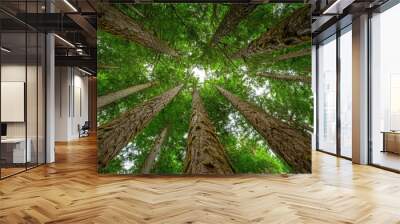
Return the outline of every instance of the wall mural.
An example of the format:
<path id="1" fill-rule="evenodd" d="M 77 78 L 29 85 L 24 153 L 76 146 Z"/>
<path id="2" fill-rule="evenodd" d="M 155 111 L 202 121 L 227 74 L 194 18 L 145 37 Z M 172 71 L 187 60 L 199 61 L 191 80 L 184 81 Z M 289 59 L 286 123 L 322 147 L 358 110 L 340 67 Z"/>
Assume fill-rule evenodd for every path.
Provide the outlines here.
<path id="1" fill-rule="evenodd" d="M 311 81 L 311 18 L 309 5 L 268 3 L 264 4 L 115 4 L 99 3 L 98 40 L 98 171 L 103 174 L 210 175 L 305 173 L 311 173 L 311 136 L 313 120 Z"/>

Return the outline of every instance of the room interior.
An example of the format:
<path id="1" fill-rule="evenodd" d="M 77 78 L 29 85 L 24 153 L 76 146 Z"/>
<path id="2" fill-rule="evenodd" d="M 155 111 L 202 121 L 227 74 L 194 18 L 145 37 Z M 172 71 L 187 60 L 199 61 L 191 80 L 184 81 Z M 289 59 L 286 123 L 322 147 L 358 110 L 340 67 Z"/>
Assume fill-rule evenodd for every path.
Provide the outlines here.
<path id="1" fill-rule="evenodd" d="M 88 135 L 89 128 L 93 133 L 95 125 L 90 128 L 89 122 L 89 110 L 93 113 L 93 108 L 89 109 L 89 94 L 92 100 L 95 96 L 94 86 L 96 69 L 93 60 L 93 50 L 89 47 L 94 41 L 84 35 L 86 31 L 73 19 L 85 22 L 86 28 L 91 24 L 81 16 L 75 14 L 70 17 L 63 15 L 67 18 L 63 25 L 59 26 L 59 17 L 47 19 L 53 23 L 45 23 L 46 18 L 28 18 L 33 15 L 46 15 L 45 13 L 52 11 L 54 15 L 62 11 L 75 13 L 77 9 L 60 2 L 32 1 L 2 1 L 0 15 L 1 61 L 1 117 L 0 178 L 3 179 L 44 164 L 54 162 L 54 141 L 68 142 Z M 89 15 L 94 10 L 87 1 L 78 5 L 81 10 L 86 10 Z M 46 36 L 45 32 L 56 32 L 53 37 Z"/>
<path id="2" fill-rule="evenodd" d="M 7 51 L 2 50 L 1 65 L 1 122 L 2 128 L 1 151 L 1 176 L 4 177 L 29 169 L 44 163 L 45 159 L 44 142 L 44 129 L 45 125 L 44 112 L 45 109 L 44 98 L 45 77 L 43 73 L 44 59 L 44 35 L 33 31 L 28 33 L 10 32 L 1 34 L 1 40 L 2 46 L 6 46 Z"/>
<path id="3" fill-rule="evenodd" d="M 344 9 L 339 18 L 331 18 L 332 24 L 323 25 L 318 23 L 330 17 L 327 12 L 325 17 L 318 18 L 315 22 L 315 29 L 313 42 L 314 48 L 316 83 L 318 91 L 316 102 L 316 143 L 315 148 L 319 151 L 350 160 L 356 163 L 367 164 L 396 172 L 400 170 L 399 137 L 398 100 L 395 99 L 399 92 L 397 74 L 399 70 L 395 55 L 398 49 L 397 40 L 400 36 L 399 30 L 393 28 L 399 17 L 400 6 L 390 1 L 369 5 L 365 13 L 364 24 L 354 23 L 357 18 L 363 19 L 360 8 L 365 7 L 364 3 L 356 3 L 340 5 Z M 361 145 L 366 152 L 361 160 L 359 152 L 355 152 L 352 144 L 357 143 L 359 137 L 362 141 Z M 359 128 L 353 126 L 354 121 L 366 131 L 358 134 L 363 136 L 352 136 Z M 355 72 L 360 72 L 358 63 L 364 66 L 361 71 L 367 72 L 364 77 L 355 77 Z M 361 91 L 360 98 L 356 97 L 355 91 Z M 362 109 L 363 112 L 353 111 L 353 108 Z M 332 10 L 339 2 L 326 9 Z M 364 39 L 359 39 L 359 35 L 364 35 Z"/>

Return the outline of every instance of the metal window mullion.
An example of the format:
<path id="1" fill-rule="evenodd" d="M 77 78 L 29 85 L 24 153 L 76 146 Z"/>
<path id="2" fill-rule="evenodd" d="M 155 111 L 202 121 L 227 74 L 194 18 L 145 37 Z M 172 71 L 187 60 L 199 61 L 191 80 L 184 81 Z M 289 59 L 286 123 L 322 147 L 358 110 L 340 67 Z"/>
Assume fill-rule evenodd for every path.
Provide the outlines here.
<path id="1" fill-rule="evenodd" d="M 367 67 L 368 65 L 367 74 L 367 81 L 368 85 L 367 90 L 367 109 L 367 116 L 368 122 L 367 127 L 367 131 L 368 150 L 367 163 L 369 164 L 373 164 L 373 158 L 372 137 L 372 95 L 371 97 L 372 91 L 372 65 L 371 61 L 372 51 L 372 33 L 371 25 L 372 15 L 372 11 L 368 11 L 367 30 L 367 45 L 368 49 L 367 58 Z"/>
<path id="2" fill-rule="evenodd" d="M 36 64 L 36 166 L 38 166 L 39 162 L 39 86 L 38 82 L 39 72 L 38 68 L 39 66 L 39 34 L 40 33 L 36 32 L 36 55 L 37 59 Z M 36 3 L 36 10 L 38 14 L 39 12 L 39 7 L 38 9 L 39 1 L 37 0 Z"/>
<path id="3" fill-rule="evenodd" d="M 25 130 L 25 170 L 27 170 L 27 146 L 28 148 L 27 137 L 28 128 L 27 126 L 28 122 L 27 115 L 27 85 L 28 77 L 27 79 L 28 67 L 28 27 L 26 23 L 25 28 L 25 85 L 24 92 L 25 90 L 24 97 L 25 95 L 24 106 L 24 110 Z M 25 2 L 25 21 L 27 21 L 27 3 L 28 5 L 27 0 Z"/>
<path id="4" fill-rule="evenodd" d="M 71 90 L 72 96 L 72 113 L 74 119 L 75 117 L 75 69 L 76 68 L 72 67 L 72 86 Z"/>
<path id="5" fill-rule="evenodd" d="M 341 69 L 340 48 L 340 41 L 341 31 L 338 29 L 336 33 L 336 152 L 337 156 L 341 157 L 341 109 L 340 105 L 341 101 L 341 90 L 340 86 L 341 82 Z"/>
<path id="6" fill-rule="evenodd" d="M 315 121 L 316 127 L 316 148 L 318 151 L 319 147 L 319 44 L 317 44 L 316 47 L 316 68 L 316 79 L 315 77 L 316 85 L 316 116 L 316 123 Z"/>
<path id="7" fill-rule="evenodd" d="M 67 71 L 69 71 L 68 73 L 69 80 L 68 81 L 69 85 L 68 83 L 68 118 L 72 117 L 71 116 L 71 70 L 68 70 L 68 66 L 67 68 Z"/>
<path id="8" fill-rule="evenodd" d="M 2 111 L 1 104 L 1 85 L 2 75 L 1 71 L 2 65 L 2 53 L 0 50 L 0 124 L 2 124 L 1 119 L 1 109 Z M 0 179 L 2 179 L 2 174 L 1 172 L 2 168 L 1 157 L 2 159 L 1 155 L 2 149 L 2 144 L 0 144 Z M 2 31 L 1 33 L 2 27 L 2 23 L 0 23 L 0 48 L 2 45 Z"/>
<path id="9" fill-rule="evenodd" d="M 47 124 L 48 126 L 47 117 L 47 80 L 48 76 L 47 69 L 47 46 L 48 40 L 47 42 L 48 35 L 47 31 L 44 35 L 44 78 L 44 137 L 43 135 L 44 141 L 44 162 L 46 165 L 47 161 L 47 144 L 48 146 L 47 139 Z M 45 9 L 47 13 L 47 5 Z"/>

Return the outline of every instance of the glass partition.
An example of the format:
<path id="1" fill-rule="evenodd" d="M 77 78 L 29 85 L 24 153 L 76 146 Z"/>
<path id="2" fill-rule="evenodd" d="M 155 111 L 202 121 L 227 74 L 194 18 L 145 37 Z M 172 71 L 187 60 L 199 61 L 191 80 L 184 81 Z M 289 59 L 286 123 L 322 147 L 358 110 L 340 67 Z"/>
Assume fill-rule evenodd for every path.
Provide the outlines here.
<path id="1" fill-rule="evenodd" d="M 384 12 L 374 15 L 371 19 L 371 69 L 371 96 L 370 100 L 371 108 L 370 114 L 371 126 L 370 130 L 372 143 L 371 154 L 371 162 L 376 165 L 396 170 L 400 170 L 400 102 L 399 98 L 400 94 L 400 65 L 398 55 L 400 51 L 400 31 L 397 27 L 400 20 L 400 3 Z"/>
<path id="2" fill-rule="evenodd" d="M 0 103 L 1 138 L 0 151 L 0 177 L 1 179 L 37 166 L 45 162 L 45 70 L 44 68 L 46 55 L 45 50 L 45 35 L 24 23 L 15 19 L 12 14 L 0 12 L 0 45 L 1 49 L 0 66 L 0 88 L 1 92 Z M 25 1 L 13 2 L 0 2 L 0 7 L 9 4 L 8 6 L 19 6 L 16 9 L 18 13 L 28 12 L 35 13 L 42 9 L 43 1 L 29 2 L 27 6 Z"/>
<path id="3" fill-rule="evenodd" d="M 337 77 L 336 68 L 336 36 L 334 35 L 319 45 L 318 50 L 318 149 L 327 152 L 336 154 L 336 83 L 336 75 Z"/>
<path id="4" fill-rule="evenodd" d="M 26 37 L 26 33 L 6 33 L 2 32 L 1 39 L 2 48 L 8 51 L 2 50 L 1 65 L 1 120 L 2 130 L 1 145 L 2 167 L 1 173 L 3 177 L 9 176 L 22 171 L 26 170 L 26 162 L 31 162 L 31 152 L 26 140 L 27 129 L 26 120 L 26 93 L 27 87 L 26 83 L 27 77 L 27 69 L 26 62 L 27 58 Z"/>
<path id="5" fill-rule="evenodd" d="M 352 38 L 351 25 L 341 31 L 341 35 L 339 39 L 340 43 L 340 103 L 340 155 L 349 158 L 353 157 L 352 156 Z"/>

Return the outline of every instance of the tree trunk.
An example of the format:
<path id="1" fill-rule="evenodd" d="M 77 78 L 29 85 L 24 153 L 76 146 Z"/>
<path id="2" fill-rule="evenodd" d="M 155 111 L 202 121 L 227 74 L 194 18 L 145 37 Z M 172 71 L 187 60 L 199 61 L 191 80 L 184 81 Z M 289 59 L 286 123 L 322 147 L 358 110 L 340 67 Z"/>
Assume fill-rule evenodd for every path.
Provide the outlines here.
<path id="1" fill-rule="evenodd" d="M 102 96 L 98 97 L 97 104 L 97 108 L 100 108 L 107 105 L 112 103 L 116 101 L 126 97 L 130 95 L 140 91 L 148 88 L 155 85 L 157 83 L 155 82 L 149 82 L 147 83 L 134 86 L 121 90 Z"/>
<path id="2" fill-rule="evenodd" d="M 161 148 L 165 141 L 167 140 L 168 127 L 169 126 L 165 127 L 157 137 L 155 140 L 153 148 L 152 148 L 147 157 L 143 166 L 141 173 L 144 174 L 149 174 L 154 165 L 155 161 L 155 159 L 161 150 Z"/>
<path id="3" fill-rule="evenodd" d="M 249 4 L 245 5 L 239 4 L 232 4 L 229 10 L 219 25 L 211 40 L 210 45 L 211 46 L 218 44 L 221 39 L 225 36 L 232 32 L 241 21 L 242 20 L 248 16 L 257 6 L 257 4 Z"/>
<path id="4" fill-rule="evenodd" d="M 297 51 L 286 53 L 288 54 L 281 55 L 277 57 L 276 57 L 275 61 L 284 61 L 290 59 L 304 56 L 311 55 L 311 50 L 310 48 L 306 48 Z"/>
<path id="5" fill-rule="evenodd" d="M 98 64 L 97 67 L 97 69 L 120 69 L 120 67 L 118 66 L 108 65 L 102 64 Z"/>
<path id="6" fill-rule="evenodd" d="M 220 87 L 216 87 L 219 91 L 246 119 L 264 138 L 272 151 L 285 161 L 292 167 L 293 171 L 297 173 L 307 173 L 311 172 L 311 136 L 302 130 L 292 127 L 286 123 L 279 120 L 273 117 L 258 107 L 254 105 L 242 100 L 228 91 Z"/>
<path id="7" fill-rule="evenodd" d="M 188 136 L 188 146 L 186 154 L 185 171 L 186 174 L 233 174 L 234 172 L 232 167 L 222 145 L 219 141 L 214 127 L 209 119 L 201 101 L 200 94 L 196 90 L 193 92 L 192 105 L 192 113 Z"/>
<path id="8" fill-rule="evenodd" d="M 140 132 L 144 129 L 151 120 L 167 105 L 168 105 L 179 92 L 183 85 L 180 85 L 164 93 L 145 102 L 126 112 L 119 117 L 109 123 L 98 128 L 98 152 L 99 166 L 103 167 L 107 166 L 109 161 L 113 159 L 120 151 L 123 148 Z"/>
<path id="9" fill-rule="evenodd" d="M 173 49 L 169 47 L 167 43 L 159 39 L 144 28 L 143 26 L 136 22 L 131 18 L 112 6 L 106 3 L 101 3 L 103 4 L 98 4 L 100 13 L 99 14 L 98 24 L 100 28 L 114 35 L 119 36 L 124 39 L 135 42 L 144 46 L 152 49 L 158 52 L 161 52 L 174 57 L 178 57 L 178 53 Z"/>
<path id="10" fill-rule="evenodd" d="M 310 15 L 311 11 L 309 6 L 306 6 L 297 10 L 289 16 L 285 18 L 279 23 L 275 26 L 270 29 L 257 39 L 251 42 L 247 47 L 240 50 L 232 55 L 232 58 L 249 57 L 258 54 L 271 52 L 280 49 L 287 47 L 296 45 L 307 42 L 311 40 L 311 19 Z"/>
<path id="11" fill-rule="evenodd" d="M 271 72 L 261 72 L 263 73 L 258 73 L 255 75 L 262 77 L 268 78 L 268 79 L 284 81 L 301 82 L 310 85 L 311 85 L 311 78 L 312 77 L 308 76 L 292 75 L 275 73 Z"/>

